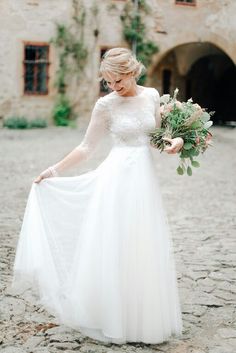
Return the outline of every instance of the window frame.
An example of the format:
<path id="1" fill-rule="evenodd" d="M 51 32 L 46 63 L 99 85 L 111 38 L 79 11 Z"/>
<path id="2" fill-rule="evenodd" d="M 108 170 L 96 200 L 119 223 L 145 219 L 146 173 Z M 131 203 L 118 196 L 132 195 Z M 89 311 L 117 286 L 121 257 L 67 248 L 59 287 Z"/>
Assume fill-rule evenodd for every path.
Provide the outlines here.
<path id="1" fill-rule="evenodd" d="M 22 61 L 23 68 L 23 95 L 26 96 L 36 96 L 34 97 L 40 96 L 38 97 L 44 96 L 48 96 L 49 94 L 49 78 L 50 80 L 49 73 L 49 68 L 51 63 L 50 60 L 50 44 L 47 42 L 23 41 L 23 63 Z M 26 62 L 25 51 L 27 46 L 43 47 L 47 47 L 47 55 L 45 63 L 46 65 L 46 91 L 44 92 L 35 91 L 31 92 L 32 91 L 26 91 Z M 37 80 L 35 80 L 34 84 L 34 88 L 36 86 L 37 82 Z"/>
<path id="2" fill-rule="evenodd" d="M 186 0 L 180 1 L 182 0 L 175 0 L 175 5 L 185 6 L 189 6 L 193 7 L 197 5 L 196 0 L 193 0 L 193 2 L 187 2 Z"/>
<path id="3" fill-rule="evenodd" d="M 99 48 L 99 67 L 102 59 L 102 51 L 106 51 L 110 49 L 114 48 L 117 46 L 101 45 Z M 106 95 L 110 92 L 108 90 L 108 92 L 101 90 L 102 82 L 101 80 L 99 83 L 99 97 L 101 97 Z"/>

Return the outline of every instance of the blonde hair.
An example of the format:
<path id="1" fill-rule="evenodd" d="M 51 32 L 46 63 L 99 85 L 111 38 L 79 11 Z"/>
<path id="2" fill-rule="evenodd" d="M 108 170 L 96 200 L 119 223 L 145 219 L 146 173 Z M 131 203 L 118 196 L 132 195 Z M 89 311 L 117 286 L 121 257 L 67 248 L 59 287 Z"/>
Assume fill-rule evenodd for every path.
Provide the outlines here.
<path id="1" fill-rule="evenodd" d="M 145 67 L 142 63 L 138 61 L 132 51 L 126 48 L 121 48 L 113 48 L 106 51 L 102 58 L 99 71 L 99 80 L 103 80 L 103 74 L 106 72 L 110 72 L 115 74 L 122 75 L 133 73 L 134 77 L 137 79 L 146 71 Z"/>

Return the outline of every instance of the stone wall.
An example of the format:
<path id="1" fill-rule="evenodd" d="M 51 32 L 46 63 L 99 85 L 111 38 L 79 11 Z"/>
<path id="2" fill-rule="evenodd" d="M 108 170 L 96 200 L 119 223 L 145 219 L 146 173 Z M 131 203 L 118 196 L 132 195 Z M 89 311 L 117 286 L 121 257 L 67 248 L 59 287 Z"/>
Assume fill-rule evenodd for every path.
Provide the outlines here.
<path id="1" fill-rule="evenodd" d="M 49 57 L 50 64 L 49 69 L 49 94 L 46 96 L 28 96 L 24 95 L 23 86 L 23 56 L 24 42 L 48 43 L 54 34 L 55 26 L 55 21 L 70 20 L 70 9 L 66 0 L 44 0 L 40 1 L 34 0 L 5 0 L 1 1 L 0 10 L 1 17 L 0 28 L 0 75 L 1 79 L 0 98 L 0 116 L 18 116 L 22 115 L 30 118 L 37 117 L 48 117 L 49 113 L 51 109 L 55 92 L 52 79 L 54 75 L 56 60 L 54 51 L 52 47 L 50 48 Z"/>
<path id="2" fill-rule="evenodd" d="M 224 53 L 236 64 L 236 24 L 235 20 L 236 4 L 235 0 L 224 0 L 220 1 L 208 0 L 197 0 L 197 6 L 190 6 L 176 5 L 174 0 L 147 0 L 152 10 L 146 17 L 149 36 L 159 45 L 160 51 L 155 55 L 152 65 L 149 70 L 149 84 L 161 90 L 162 85 L 161 72 L 165 67 L 172 67 L 178 75 L 174 84 L 178 83 L 181 88 L 181 76 L 185 75 L 193 63 L 200 57 L 209 54 L 213 50 Z M 72 0 L 2 0 L 0 7 L 1 20 L 0 25 L 0 75 L 1 79 L 0 94 L 0 117 L 25 115 L 29 118 L 42 117 L 49 118 L 56 92 L 53 85 L 57 63 L 57 57 L 52 44 L 50 48 L 49 91 L 48 96 L 25 96 L 23 90 L 23 49 L 25 41 L 40 42 L 49 42 L 55 33 L 55 22 L 70 23 L 72 14 Z M 89 52 L 88 60 L 84 75 L 80 81 L 71 80 L 69 91 L 70 98 L 80 116 L 90 111 L 99 94 L 99 83 L 96 78 L 100 60 L 100 49 L 127 45 L 122 38 L 122 28 L 120 18 L 120 14 L 125 2 L 120 0 L 85 0 L 87 13 L 85 31 L 86 45 Z"/>

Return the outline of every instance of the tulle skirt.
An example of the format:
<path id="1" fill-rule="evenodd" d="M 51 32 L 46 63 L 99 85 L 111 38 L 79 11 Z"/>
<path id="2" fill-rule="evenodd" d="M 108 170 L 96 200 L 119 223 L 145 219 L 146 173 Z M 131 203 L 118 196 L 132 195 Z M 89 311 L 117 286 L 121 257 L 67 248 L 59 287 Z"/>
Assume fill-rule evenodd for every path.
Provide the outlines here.
<path id="1" fill-rule="evenodd" d="M 70 177 L 57 177 L 45 179 L 38 184 L 33 183 L 29 194 L 17 248 L 14 266 L 13 288 L 20 292 L 28 287 L 37 292 L 38 300 L 49 312 L 57 317 L 59 322 L 78 330 L 85 335 L 101 341 L 121 344 L 127 342 L 161 343 L 173 336 L 182 337 L 182 322 L 172 242 L 159 187 L 158 178 L 151 151 L 149 146 L 114 146 L 104 161 L 95 169 L 81 175 Z"/>

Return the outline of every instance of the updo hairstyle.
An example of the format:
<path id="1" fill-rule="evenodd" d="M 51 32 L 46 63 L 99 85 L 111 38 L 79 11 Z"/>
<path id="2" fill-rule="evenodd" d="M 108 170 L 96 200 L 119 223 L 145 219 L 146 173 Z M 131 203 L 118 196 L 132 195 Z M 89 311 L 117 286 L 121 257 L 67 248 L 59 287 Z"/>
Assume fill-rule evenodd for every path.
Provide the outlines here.
<path id="1" fill-rule="evenodd" d="M 144 65 L 136 59 L 136 56 L 132 52 L 132 51 L 126 48 L 121 48 L 113 48 L 106 51 L 102 58 L 99 71 L 99 80 L 103 80 L 103 73 L 108 72 L 119 75 L 124 75 L 132 73 L 135 79 L 138 79 L 146 70 Z"/>

